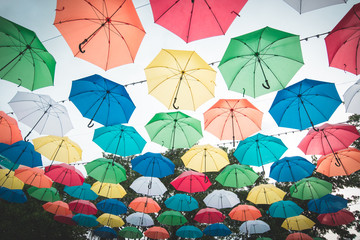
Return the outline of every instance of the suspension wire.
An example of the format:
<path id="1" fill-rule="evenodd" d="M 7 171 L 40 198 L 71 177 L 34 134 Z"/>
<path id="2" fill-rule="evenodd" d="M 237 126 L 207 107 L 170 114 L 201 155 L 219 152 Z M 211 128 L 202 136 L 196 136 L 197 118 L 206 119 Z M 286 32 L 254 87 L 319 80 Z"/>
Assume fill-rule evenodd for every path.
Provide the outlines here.
<path id="1" fill-rule="evenodd" d="M 301 41 L 305 41 L 303 40 L 308 41 L 308 39 L 315 38 L 315 37 L 318 38 L 323 35 L 326 35 L 330 33 L 330 31 L 328 32 L 322 33 L 307 37 L 306 37 L 302 39 L 299 40 Z"/>

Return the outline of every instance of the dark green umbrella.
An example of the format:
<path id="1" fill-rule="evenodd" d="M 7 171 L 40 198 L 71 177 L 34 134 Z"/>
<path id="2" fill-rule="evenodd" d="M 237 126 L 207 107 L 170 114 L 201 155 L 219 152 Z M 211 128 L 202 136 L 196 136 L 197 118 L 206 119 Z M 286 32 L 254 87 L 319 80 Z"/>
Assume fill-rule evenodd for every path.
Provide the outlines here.
<path id="1" fill-rule="evenodd" d="M 124 238 L 134 239 L 141 238 L 143 235 L 141 231 L 137 228 L 135 227 L 124 227 L 119 231 L 118 235 Z"/>
<path id="2" fill-rule="evenodd" d="M 28 188 L 27 191 L 30 196 L 42 201 L 51 202 L 59 201 L 60 200 L 60 196 L 58 191 L 57 189 L 53 187 L 49 188 L 38 188 L 33 186 L 33 187 Z"/>
<path id="3" fill-rule="evenodd" d="M 297 198 L 302 200 L 317 199 L 322 197 L 332 192 L 332 184 L 324 180 L 319 179 L 315 177 L 308 177 L 310 178 L 305 178 L 298 181 L 293 185 L 290 188 L 290 192 L 292 197 Z"/>
<path id="4" fill-rule="evenodd" d="M 223 185 L 224 186 L 228 187 L 241 188 L 245 186 L 249 186 L 255 183 L 255 181 L 259 178 L 258 174 L 256 174 L 252 168 L 246 165 L 233 164 L 225 167 L 223 171 L 214 179 Z"/>
<path id="5" fill-rule="evenodd" d="M 167 225 L 174 226 L 186 224 L 187 220 L 180 212 L 176 211 L 173 211 L 169 210 L 171 211 L 166 211 L 161 214 L 157 219 L 160 223 Z"/>
<path id="6" fill-rule="evenodd" d="M 126 171 L 124 167 L 112 159 L 99 158 L 97 159 L 92 161 L 86 164 L 85 167 L 86 170 L 88 175 L 99 181 L 103 183 L 111 183 L 116 184 L 126 180 L 127 179 L 126 175 Z"/>

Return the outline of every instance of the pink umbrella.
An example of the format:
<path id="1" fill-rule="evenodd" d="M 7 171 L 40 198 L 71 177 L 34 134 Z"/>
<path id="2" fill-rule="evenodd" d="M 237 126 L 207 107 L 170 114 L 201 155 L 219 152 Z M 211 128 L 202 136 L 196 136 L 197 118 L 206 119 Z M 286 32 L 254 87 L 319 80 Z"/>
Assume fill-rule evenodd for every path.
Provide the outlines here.
<path id="1" fill-rule="evenodd" d="M 350 211 L 343 209 L 337 212 L 333 213 L 318 214 L 320 215 L 316 218 L 318 219 L 320 223 L 327 225 L 334 226 L 345 225 L 350 223 L 354 221 L 355 219 L 354 215 Z"/>
<path id="2" fill-rule="evenodd" d="M 82 185 L 84 181 L 84 177 L 82 173 L 77 169 L 73 166 L 71 166 L 65 163 L 60 163 L 62 164 L 56 164 L 45 168 L 45 174 L 49 177 L 55 182 L 68 186 L 77 186 Z"/>
<path id="3" fill-rule="evenodd" d="M 54 215 L 54 220 L 55 220 L 62 223 L 69 225 L 77 225 L 77 223 L 72 219 L 73 215 L 71 214 L 69 215 Z"/>
<path id="4" fill-rule="evenodd" d="M 190 193 L 201 192 L 205 191 L 212 185 L 208 178 L 205 174 L 193 171 L 189 170 L 191 171 L 188 171 L 184 172 L 174 179 L 170 184 L 173 185 L 176 190 Z"/>
<path id="5" fill-rule="evenodd" d="M 74 200 L 69 203 L 69 208 L 74 212 L 89 215 L 94 215 L 97 213 L 97 209 L 95 205 L 91 202 L 87 200 Z"/>
<path id="6" fill-rule="evenodd" d="M 211 224 L 215 223 L 222 222 L 225 220 L 225 215 L 223 214 L 218 210 L 214 208 L 205 208 L 198 211 L 194 218 L 195 221 L 202 223 L 206 223 Z"/>

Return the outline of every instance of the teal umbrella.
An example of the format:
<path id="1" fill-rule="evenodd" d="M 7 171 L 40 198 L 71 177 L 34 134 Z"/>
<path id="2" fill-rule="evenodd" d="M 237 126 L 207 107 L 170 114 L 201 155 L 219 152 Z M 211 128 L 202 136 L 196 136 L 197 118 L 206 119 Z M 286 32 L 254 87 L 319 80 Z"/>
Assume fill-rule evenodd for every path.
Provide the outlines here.
<path id="1" fill-rule="evenodd" d="M 201 238 L 203 236 L 203 232 L 198 228 L 194 226 L 190 225 L 186 225 L 188 226 L 183 226 L 179 228 L 176 232 L 176 235 L 182 238 Z"/>
<path id="2" fill-rule="evenodd" d="M 85 200 L 95 200 L 98 196 L 95 192 L 91 190 L 91 185 L 86 183 L 81 184 L 83 185 L 75 186 L 66 186 L 64 187 L 64 191 L 73 197 Z"/>
<path id="3" fill-rule="evenodd" d="M 191 211 L 196 209 L 199 207 L 198 203 L 196 199 L 186 194 L 176 194 L 166 199 L 165 203 L 166 207 L 172 209 L 176 211 Z"/>

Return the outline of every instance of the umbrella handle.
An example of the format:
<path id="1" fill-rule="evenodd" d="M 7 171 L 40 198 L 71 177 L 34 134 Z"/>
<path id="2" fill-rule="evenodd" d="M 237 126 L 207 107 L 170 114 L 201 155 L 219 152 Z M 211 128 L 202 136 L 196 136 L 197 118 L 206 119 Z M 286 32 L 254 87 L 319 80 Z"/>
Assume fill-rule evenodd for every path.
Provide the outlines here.
<path id="1" fill-rule="evenodd" d="M 82 49 L 82 45 L 84 45 L 87 41 L 87 39 L 83 39 L 85 40 L 79 44 L 79 50 L 81 53 L 85 53 L 85 50 Z"/>
<path id="2" fill-rule="evenodd" d="M 269 83 L 267 79 L 265 79 L 265 85 L 263 82 L 262 85 L 265 89 L 270 89 L 270 87 Z"/>
<path id="3" fill-rule="evenodd" d="M 22 85 L 22 81 L 19 77 L 18 79 L 20 82 L 18 86 L 16 87 L 20 87 Z"/>
<path id="4" fill-rule="evenodd" d="M 177 99 L 175 97 L 174 100 L 173 105 L 172 105 L 174 109 L 179 109 L 179 106 L 175 106 L 175 103 Z"/>
<path id="5" fill-rule="evenodd" d="M 93 119 L 90 119 L 92 120 L 88 123 L 87 127 L 88 125 L 88 128 L 92 128 L 94 126 Z"/>
<path id="6" fill-rule="evenodd" d="M 26 142 L 29 142 L 28 136 L 30 135 L 32 131 L 30 131 L 24 138 L 25 143 Z"/>

